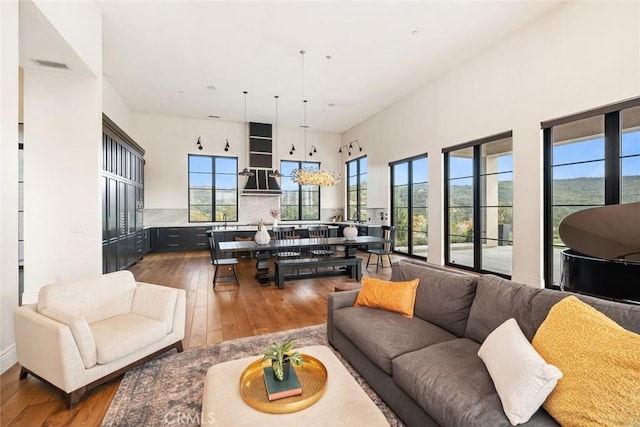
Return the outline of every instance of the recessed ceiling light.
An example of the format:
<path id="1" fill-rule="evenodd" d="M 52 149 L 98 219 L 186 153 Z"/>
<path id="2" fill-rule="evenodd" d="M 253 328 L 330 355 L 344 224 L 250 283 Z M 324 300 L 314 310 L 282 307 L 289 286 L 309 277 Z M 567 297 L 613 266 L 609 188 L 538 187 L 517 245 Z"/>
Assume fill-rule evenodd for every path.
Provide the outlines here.
<path id="1" fill-rule="evenodd" d="M 214 90 L 215 92 L 216 88 L 216 87 L 212 85 L 208 85 L 207 87 L 206 85 L 206 89 L 210 90 Z"/>
<path id="2" fill-rule="evenodd" d="M 209 118 L 215 119 L 219 119 L 221 117 L 217 115 L 208 115 Z"/>
<path id="3" fill-rule="evenodd" d="M 414 30 L 410 33 L 413 35 L 417 35 L 419 32 L 418 30 Z"/>
<path id="4" fill-rule="evenodd" d="M 184 94 L 184 91 L 180 90 L 179 91 L 180 94 Z"/>
<path id="5" fill-rule="evenodd" d="M 329 60 L 333 57 L 331 55 L 327 55 L 326 58 L 328 60 Z"/>

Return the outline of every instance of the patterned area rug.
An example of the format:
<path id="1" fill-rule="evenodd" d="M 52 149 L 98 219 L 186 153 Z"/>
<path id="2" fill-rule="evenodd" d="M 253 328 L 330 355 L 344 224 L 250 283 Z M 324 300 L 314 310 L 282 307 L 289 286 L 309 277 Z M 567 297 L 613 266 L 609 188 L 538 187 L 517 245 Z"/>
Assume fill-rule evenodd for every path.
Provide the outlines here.
<path id="1" fill-rule="evenodd" d="M 199 425 L 203 387 L 206 373 L 210 366 L 219 363 L 260 354 L 269 343 L 291 337 L 296 340 L 296 348 L 312 345 L 328 345 L 326 334 L 326 324 L 314 326 L 247 338 L 225 341 L 211 346 L 191 349 L 178 353 L 173 350 L 129 372 L 124 376 L 103 422 L 102 426 L 134 426 Z M 371 399 L 378 406 L 392 426 L 402 427 L 404 425 L 391 410 L 340 354 L 334 351 L 336 355 Z"/>

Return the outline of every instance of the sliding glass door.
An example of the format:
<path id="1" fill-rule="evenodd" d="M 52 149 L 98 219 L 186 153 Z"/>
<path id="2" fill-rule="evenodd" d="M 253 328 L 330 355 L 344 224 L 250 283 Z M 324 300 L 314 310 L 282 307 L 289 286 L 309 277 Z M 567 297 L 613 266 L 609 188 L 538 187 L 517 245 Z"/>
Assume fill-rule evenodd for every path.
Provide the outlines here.
<path id="1" fill-rule="evenodd" d="M 391 223 L 396 226 L 395 251 L 412 256 L 427 258 L 428 240 L 428 172 L 427 155 L 423 154 L 412 158 L 390 163 L 391 181 Z"/>
<path id="2" fill-rule="evenodd" d="M 484 273 L 494 273 L 508 278 L 512 275 L 513 241 L 513 187 L 512 136 L 511 131 L 444 149 L 445 185 L 445 264 Z"/>

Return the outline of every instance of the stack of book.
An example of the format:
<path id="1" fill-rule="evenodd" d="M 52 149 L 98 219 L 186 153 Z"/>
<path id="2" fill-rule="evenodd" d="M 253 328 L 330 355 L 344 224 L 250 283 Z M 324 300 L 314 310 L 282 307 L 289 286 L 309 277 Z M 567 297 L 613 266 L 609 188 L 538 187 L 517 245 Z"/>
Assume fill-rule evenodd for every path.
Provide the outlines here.
<path id="1" fill-rule="evenodd" d="M 293 367 L 290 368 L 288 379 L 283 381 L 279 381 L 274 378 L 273 369 L 270 367 L 264 367 L 264 378 L 269 401 L 272 401 L 289 397 L 300 395 L 302 394 L 302 388 L 299 380 Z"/>

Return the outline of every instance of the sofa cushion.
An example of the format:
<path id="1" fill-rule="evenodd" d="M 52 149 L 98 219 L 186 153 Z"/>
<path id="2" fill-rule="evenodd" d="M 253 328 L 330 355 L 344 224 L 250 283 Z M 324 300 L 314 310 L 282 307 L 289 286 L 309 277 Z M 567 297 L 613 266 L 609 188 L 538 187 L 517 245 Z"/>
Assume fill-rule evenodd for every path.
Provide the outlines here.
<path id="1" fill-rule="evenodd" d="M 435 343 L 455 339 L 456 337 L 450 333 L 417 317 L 408 318 L 396 313 L 364 307 L 349 307 L 335 311 L 333 315 L 333 325 L 349 339 L 374 363 L 387 374 L 392 375 L 391 360 L 398 356 Z"/>
<path id="2" fill-rule="evenodd" d="M 477 277 L 466 274 L 460 274 L 422 263 L 407 261 L 401 261 L 394 264 L 391 277 L 391 281 L 406 281 L 418 278 L 420 282 L 417 290 L 414 315 L 446 330 L 459 337 L 463 337 L 469 312 L 475 293 Z"/>
<path id="3" fill-rule="evenodd" d="M 515 425 L 527 422 L 540 407 L 557 384 L 558 379 L 562 377 L 562 372 L 556 367 L 545 361 L 526 338 L 512 317 L 490 334 L 479 349 L 478 355 L 483 361 L 491 377 L 500 399 L 505 413 L 510 422 Z"/>
<path id="4" fill-rule="evenodd" d="M 87 320 L 89 324 L 121 314 L 130 312 L 134 293 L 137 286 L 133 274 L 129 271 L 121 271 L 92 277 L 69 282 L 56 283 L 44 286 L 40 290 L 38 296 L 37 311 L 40 313 L 45 309 L 50 307 L 79 316 Z"/>
<path id="5" fill-rule="evenodd" d="M 543 322 L 552 306 L 571 293 L 547 289 L 536 288 L 490 275 L 484 275 L 479 277 L 476 291 L 476 295 L 470 310 L 465 336 L 480 343 L 484 341 L 489 334 L 509 318 L 514 318 L 529 341 L 531 341 L 541 323 Z M 581 295 L 575 295 L 580 299 L 605 314 L 623 327 L 636 333 L 640 333 L 640 307 Z"/>
<path id="6" fill-rule="evenodd" d="M 392 282 L 366 276 L 362 277 L 362 287 L 354 304 L 355 307 L 364 306 L 374 308 L 382 309 L 398 313 L 410 318 L 413 317 L 416 293 L 416 289 L 419 283 L 418 279 L 405 282 Z"/>
<path id="7" fill-rule="evenodd" d="M 462 338 L 436 344 L 398 357 L 393 360 L 393 381 L 428 413 L 438 424 L 449 427 L 462 426 L 490 426 L 494 427 L 511 425 L 504 413 L 501 403 L 489 374 L 481 360 L 477 355 L 480 345 L 472 340 Z M 545 412 L 539 409 L 526 425 L 559 425 Z"/>
<path id="8" fill-rule="evenodd" d="M 160 321 L 137 314 L 131 313 L 126 313 L 90 324 L 96 345 L 97 355 L 97 360 L 99 364 L 106 364 L 144 348 L 144 347 L 162 339 L 167 335 L 165 325 Z"/>
<path id="9" fill-rule="evenodd" d="M 545 359 L 557 365 L 565 374 L 544 404 L 544 408 L 557 420 L 564 425 L 596 426 L 609 425 L 640 425 L 640 336 L 621 327 L 615 322 L 592 307 L 580 301 L 574 295 L 564 299 L 554 306 L 534 337 L 533 345 Z"/>

